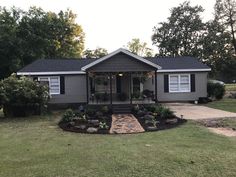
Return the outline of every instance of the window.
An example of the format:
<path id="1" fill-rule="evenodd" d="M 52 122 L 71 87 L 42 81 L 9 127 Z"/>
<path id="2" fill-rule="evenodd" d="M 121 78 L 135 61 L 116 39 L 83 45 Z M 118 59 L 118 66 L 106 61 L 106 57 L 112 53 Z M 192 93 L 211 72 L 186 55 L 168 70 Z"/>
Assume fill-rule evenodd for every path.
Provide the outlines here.
<path id="1" fill-rule="evenodd" d="M 190 92 L 190 75 L 188 74 L 181 74 L 177 75 L 169 75 L 169 92 Z"/>
<path id="2" fill-rule="evenodd" d="M 39 77 L 38 80 L 40 82 L 47 82 L 47 83 L 49 87 L 49 92 L 51 95 L 56 94 L 60 94 L 60 77 L 58 76 L 52 76 L 50 77 Z"/>

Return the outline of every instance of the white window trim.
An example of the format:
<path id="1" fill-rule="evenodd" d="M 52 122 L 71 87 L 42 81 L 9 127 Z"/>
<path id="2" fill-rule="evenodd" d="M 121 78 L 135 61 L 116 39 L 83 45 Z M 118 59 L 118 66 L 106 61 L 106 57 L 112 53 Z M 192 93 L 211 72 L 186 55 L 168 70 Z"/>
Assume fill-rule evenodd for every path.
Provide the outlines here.
<path id="1" fill-rule="evenodd" d="M 43 78 L 47 78 L 47 79 L 49 83 L 49 91 L 50 95 L 59 95 L 61 91 L 60 88 L 60 76 L 41 76 L 43 77 L 38 77 L 38 81 L 39 81 Z M 59 89 L 59 91 L 55 93 L 51 93 L 50 91 L 50 87 L 51 83 L 50 84 L 51 80 L 50 82 L 51 77 L 56 78 L 58 79 L 59 83 L 58 82 L 59 87 L 58 91 Z"/>
<path id="2" fill-rule="evenodd" d="M 169 86 L 169 93 L 187 93 L 191 92 L 191 79 L 190 74 L 169 74 L 169 84 L 168 82 Z M 181 86 L 180 80 L 181 76 L 188 76 L 189 80 L 189 86 L 188 90 L 180 90 L 180 84 Z M 170 88 L 170 77 L 173 76 L 177 76 L 178 78 L 178 91 L 171 91 Z"/>

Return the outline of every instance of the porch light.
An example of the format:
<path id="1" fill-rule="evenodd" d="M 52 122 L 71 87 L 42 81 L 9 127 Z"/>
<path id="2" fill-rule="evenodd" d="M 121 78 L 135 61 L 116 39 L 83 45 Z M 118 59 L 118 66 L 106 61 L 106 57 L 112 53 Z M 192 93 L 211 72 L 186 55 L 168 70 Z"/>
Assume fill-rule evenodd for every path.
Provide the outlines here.
<path id="1" fill-rule="evenodd" d="M 123 75 L 123 73 L 119 73 L 118 75 L 122 77 Z"/>

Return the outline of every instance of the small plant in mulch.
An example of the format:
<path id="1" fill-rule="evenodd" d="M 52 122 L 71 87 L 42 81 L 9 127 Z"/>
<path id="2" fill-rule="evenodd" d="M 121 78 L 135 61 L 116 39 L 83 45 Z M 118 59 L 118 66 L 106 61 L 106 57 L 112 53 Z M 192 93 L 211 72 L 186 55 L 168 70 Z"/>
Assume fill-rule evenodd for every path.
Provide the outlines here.
<path id="1" fill-rule="evenodd" d="M 106 105 L 98 110 L 87 107 L 83 112 L 77 111 L 70 109 L 66 110 L 62 117 L 62 118 L 59 123 L 59 125 L 63 130 L 67 131 L 71 131 L 81 133 L 96 133 L 100 134 L 109 133 L 109 131 L 111 124 L 111 112 L 110 110 Z"/>
<path id="2" fill-rule="evenodd" d="M 132 110 L 132 112 L 135 116 L 146 131 L 154 131 L 166 129 L 175 127 L 187 121 L 179 118 L 174 115 L 174 113 L 170 109 L 165 107 L 161 105 L 150 105 L 146 106 L 140 105 L 135 105 Z"/>

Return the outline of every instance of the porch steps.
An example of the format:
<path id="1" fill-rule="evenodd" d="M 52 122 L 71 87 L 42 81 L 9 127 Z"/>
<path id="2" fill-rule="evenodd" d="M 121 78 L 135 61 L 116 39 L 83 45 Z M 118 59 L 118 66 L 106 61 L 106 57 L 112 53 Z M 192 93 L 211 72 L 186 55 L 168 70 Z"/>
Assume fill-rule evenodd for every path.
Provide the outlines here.
<path id="1" fill-rule="evenodd" d="M 127 113 L 125 114 L 130 113 L 131 113 L 131 109 L 132 109 L 131 105 L 127 104 L 117 104 L 119 105 L 115 105 L 111 106 L 113 107 L 113 113 L 116 114 L 122 114 Z"/>

